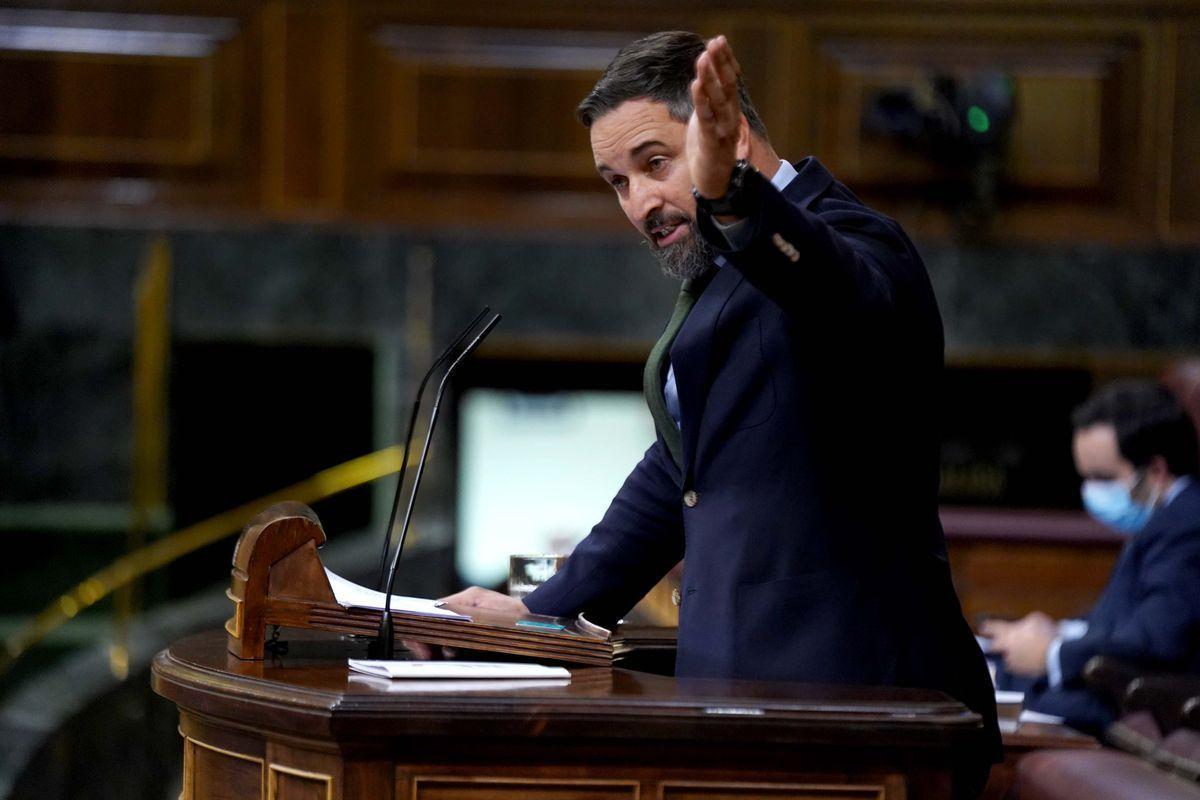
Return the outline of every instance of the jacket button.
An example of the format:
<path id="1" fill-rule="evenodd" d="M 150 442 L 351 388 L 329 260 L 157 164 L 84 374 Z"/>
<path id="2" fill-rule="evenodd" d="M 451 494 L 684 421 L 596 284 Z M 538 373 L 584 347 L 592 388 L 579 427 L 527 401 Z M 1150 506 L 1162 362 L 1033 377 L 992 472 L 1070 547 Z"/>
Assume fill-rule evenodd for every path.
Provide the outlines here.
<path id="1" fill-rule="evenodd" d="M 686 506 L 690 508 L 694 507 L 698 504 L 699 496 L 697 492 L 689 489 L 683 494 L 683 500 Z"/>
<path id="2" fill-rule="evenodd" d="M 671 600 L 673 605 L 677 607 L 681 606 L 682 596 L 679 588 L 677 587 L 672 589 L 671 596 Z"/>

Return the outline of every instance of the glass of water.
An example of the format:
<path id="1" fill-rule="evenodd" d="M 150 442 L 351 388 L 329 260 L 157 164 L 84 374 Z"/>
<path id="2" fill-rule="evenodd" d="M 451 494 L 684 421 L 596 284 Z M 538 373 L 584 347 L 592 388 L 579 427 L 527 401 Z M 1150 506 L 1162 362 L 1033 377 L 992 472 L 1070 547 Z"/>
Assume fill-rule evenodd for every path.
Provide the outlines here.
<path id="1" fill-rule="evenodd" d="M 513 598 L 522 599 L 555 574 L 567 560 L 565 555 L 511 555 L 508 583 L 508 594 Z"/>

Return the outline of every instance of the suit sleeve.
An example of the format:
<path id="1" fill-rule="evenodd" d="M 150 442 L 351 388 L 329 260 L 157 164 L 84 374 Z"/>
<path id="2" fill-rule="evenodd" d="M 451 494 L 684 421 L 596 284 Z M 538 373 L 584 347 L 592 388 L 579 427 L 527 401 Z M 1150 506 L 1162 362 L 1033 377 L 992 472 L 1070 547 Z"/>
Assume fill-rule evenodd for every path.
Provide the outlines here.
<path id="1" fill-rule="evenodd" d="M 1169 667 L 1177 665 L 1186 658 L 1200 623 L 1200 593 L 1195 592 L 1200 580 L 1200 532 L 1193 527 L 1182 531 L 1177 535 L 1161 537 L 1152 542 L 1144 554 L 1135 603 L 1130 611 L 1111 624 L 1101 627 L 1093 624 L 1082 638 L 1064 641 L 1058 651 L 1064 684 L 1081 677 L 1085 663 L 1093 656 L 1104 655 L 1130 661 Z"/>
<path id="2" fill-rule="evenodd" d="M 590 620 L 601 625 L 614 623 L 630 610 L 683 556 L 684 544 L 681 501 L 676 470 L 660 438 L 649 449 L 627 478 L 602 519 L 575 549 L 562 569 L 548 581 L 524 599 L 531 612 L 556 616 L 571 616 L 584 611 Z"/>
<path id="3" fill-rule="evenodd" d="M 798 312 L 849 310 L 887 311 L 894 305 L 895 286 L 914 259 L 910 244 L 893 222 L 859 205 L 830 196 L 819 201 L 820 214 L 790 202 L 768 181 L 757 173 L 749 190 L 757 193 L 754 204 L 758 210 L 745 220 L 731 244 L 709 215 L 697 214 L 698 231 L 737 269 L 785 311 Z"/>

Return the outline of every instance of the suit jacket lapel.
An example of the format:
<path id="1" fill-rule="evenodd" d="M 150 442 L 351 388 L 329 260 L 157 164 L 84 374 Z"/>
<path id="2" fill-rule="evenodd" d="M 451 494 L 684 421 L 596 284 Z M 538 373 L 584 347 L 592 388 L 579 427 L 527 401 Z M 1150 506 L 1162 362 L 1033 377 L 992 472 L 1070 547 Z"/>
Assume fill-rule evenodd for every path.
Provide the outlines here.
<path id="1" fill-rule="evenodd" d="M 670 350 L 670 360 L 673 365 L 680 406 L 682 451 L 682 474 L 685 488 L 690 482 L 693 461 L 710 378 L 709 359 L 711 345 L 720 313 L 736 288 L 744 279 L 741 273 L 729 265 L 718 270 L 695 304 L 679 332 Z"/>
<path id="2" fill-rule="evenodd" d="M 693 464 L 711 373 L 709 361 L 711 345 L 720 313 L 735 290 L 744 279 L 742 273 L 730 264 L 717 271 L 689 314 L 670 349 L 670 361 L 673 366 L 680 404 L 682 457 L 683 461 L 681 470 L 685 488 L 691 481 Z M 797 175 L 783 192 L 790 202 L 805 207 L 810 206 L 834 181 L 833 177 L 817 159 L 810 156 L 795 164 Z"/>

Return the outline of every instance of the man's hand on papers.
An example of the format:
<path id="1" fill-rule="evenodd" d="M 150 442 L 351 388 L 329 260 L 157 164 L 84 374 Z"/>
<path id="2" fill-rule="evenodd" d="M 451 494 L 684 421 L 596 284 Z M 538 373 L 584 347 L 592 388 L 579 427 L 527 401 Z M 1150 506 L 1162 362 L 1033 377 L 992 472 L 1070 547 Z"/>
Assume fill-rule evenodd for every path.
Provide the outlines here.
<path id="1" fill-rule="evenodd" d="M 1058 627 L 1054 620 L 1042 612 L 1034 612 L 1017 621 L 986 620 L 981 627 L 982 635 L 991 639 L 991 651 L 1002 655 L 1007 669 L 1016 674 L 1034 677 L 1042 676 L 1046 670 L 1046 654 L 1051 643 L 1058 634 Z"/>
<path id="2" fill-rule="evenodd" d="M 498 592 L 474 586 L 436 601 L 439 606 L 446 604 L 466 608 L 479 608 L 500 611 L 516 615 L 529 614 L 528 609 L 522 601 Z M 453 659 L 456 654 L 452 648 L 435 646 L 404 639 L 403 644 L 412 654 L 414 658 L 421 660 L 430 660 Z"/>
<path id="3" fill-rule="evenodd" d="M 476 586 L 473 586 L 457 593 L 440 599 L 438 604 L 455 606 L 479 608 L 500 611 L 516 615 L 529 614 L 528 609 L 522 601 L 501 593 Z"/>

